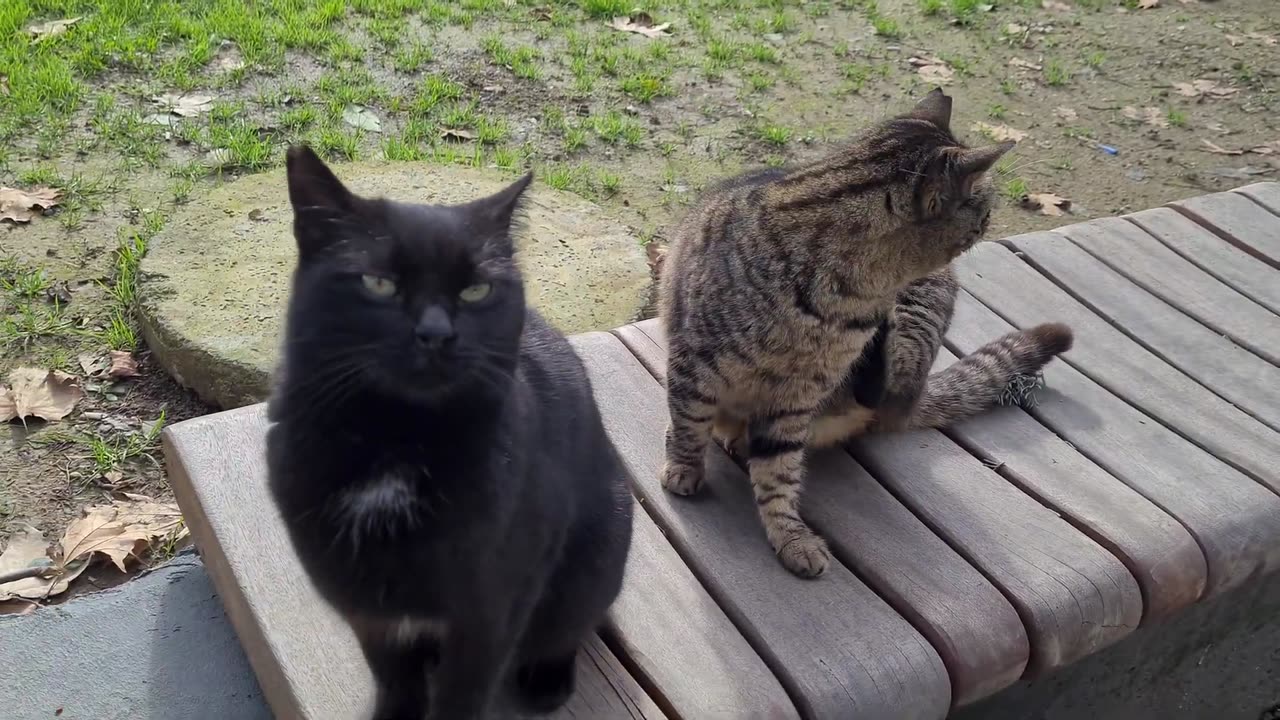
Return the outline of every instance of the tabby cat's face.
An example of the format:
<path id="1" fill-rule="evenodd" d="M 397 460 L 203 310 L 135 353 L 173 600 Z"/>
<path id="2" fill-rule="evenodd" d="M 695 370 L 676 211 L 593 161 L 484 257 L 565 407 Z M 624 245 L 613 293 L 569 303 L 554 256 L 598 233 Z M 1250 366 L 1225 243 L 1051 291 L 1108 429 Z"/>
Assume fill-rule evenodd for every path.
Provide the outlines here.
<path id="1" fill-rule="evenodd" d="M 290 310 L 290 352 L 307 352 L 319 372 L 382 392 L 430 403 L 469 388 L 503 387 L 515 364 L 526 309 L 521 281 L 512 258 L 511 217 L 529 177 L 494 196 L 459 206 L 425 206 L 364 199 L 349 193 L 311 151 L 292 150 L 289 156 L 289 181 L 300 253 Z"/>

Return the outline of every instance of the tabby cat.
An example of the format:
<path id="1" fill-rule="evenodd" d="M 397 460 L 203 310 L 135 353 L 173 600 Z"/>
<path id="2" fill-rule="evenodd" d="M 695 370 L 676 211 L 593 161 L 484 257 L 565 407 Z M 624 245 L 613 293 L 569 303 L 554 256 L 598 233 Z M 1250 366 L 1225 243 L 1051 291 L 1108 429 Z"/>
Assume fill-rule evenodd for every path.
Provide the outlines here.
<path id="1" fill-rule="evenodd" d="M 683 496 L 698 491 L 704 474 L 704 453 L 716 424 L 731 437 L 736 424 L 745 427 L 749 474 L 766 535 L 784 565 L 799 576 L 818 576 L 830 563 L 826 543 L 800 518 L 799 505 L 805 448 L 812 444 L 831 444 L 865 429 L 882 406 L 885 427 L 939 425 L 989 405 L 1015 376 L 1034 372 L 1071 342 L 1066 326 L 1048 325 L 1007 336 L 924 382 L 950 314 L 956 286 L 945 266 L 980 239 L 987 227 L 995 193 L 987 172 L 1012 144 L 967 148 L 950 131 L 951 98 L 934 89 L 908 113 L 876 125 L 840 152 L 802 167 L 748 172 L 710 191 L 681 223 L 664 265 L 659 305 L 668 340 L 668 400 L 670 415 L 662 485 Z M 881 366 L 864 376 L 855 370 L 865 353 Z M 869 390 L 876 400 L 863 405 Z"/>
<path id="2" fill-rule="evenodd" d="M 268 464 L 270 488 L 303 566 L 323 598 L 351 625 L 377 682 L 376 719 L 472 720 L 510 709 L 549 713 L 572 694 L 577 646 L 594 632 L 619 590 L 630 539 L 632 506 L 624 469 L 603 429 L 584 367 L 565 339 L 525 304 L 522 281 L 513 259 L 512 223 L 529 176 L 492 196 L 454 207 L 408 204 L 356 196 L 306 147 L 294 147 L 286 157 L 299 257 L 289 304 L 282 367 L 269 407 Z"/>

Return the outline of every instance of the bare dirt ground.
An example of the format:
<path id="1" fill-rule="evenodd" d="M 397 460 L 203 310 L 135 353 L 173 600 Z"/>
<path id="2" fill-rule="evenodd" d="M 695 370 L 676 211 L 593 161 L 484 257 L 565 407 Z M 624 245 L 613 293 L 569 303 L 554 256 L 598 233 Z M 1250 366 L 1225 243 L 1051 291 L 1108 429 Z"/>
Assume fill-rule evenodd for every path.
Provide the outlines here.
<path id="1" fill-rule="evenodd" d="M 1038 230 L 1275 177 L 1280 159 L 1280 105 L 1275 94 L 1280 63 L 1280 15 L 1273 0 L 561 0 L 262 0 L 7 0 L 0 8 L 0 186 L 26 191 L 57 188 L 61 199 L 28 222 L 0 221 L 0 378 L 19 367 L 58 369 L 80 376 L 88 395 L 65 420 L 11 422 L 0 439 L 0 549 L 17 523 L 30 523 L 55 539 L 83 507 L 135 492 L 171 501 L 155 436 L 158 421 L 171 422 L 208 411 L 149 361 L 133 320 L 133 279 L 148 242 L 178 205 L 195 201 L 216 184 L 281 163 L 286 145 L 305 140 L 334 160 L 380 158 L 536 170 L 540 181 L 608 204 L 632 221 L 638 241 L 660 249 L 671 224 L 704 184 L 741 169 L 811 157 L 941 82 L 956 99 L 955 128 L 972 140 L 1014 138 L 1020 145 L 997 170 L 1006 201 L 993 222 L 992 236 Z M 86 368 L 111 349 L 135 352 L 142 375 L 129 379 L 89 377 Z M 613 17 L 629 17 L 645 34 L 608 27 Z"/>

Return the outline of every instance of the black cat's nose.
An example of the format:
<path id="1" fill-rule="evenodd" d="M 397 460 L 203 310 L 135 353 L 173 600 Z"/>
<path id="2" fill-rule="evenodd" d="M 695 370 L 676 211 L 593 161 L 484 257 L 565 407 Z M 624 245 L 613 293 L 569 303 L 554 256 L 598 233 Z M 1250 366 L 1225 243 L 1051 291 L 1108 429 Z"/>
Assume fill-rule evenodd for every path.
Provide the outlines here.
<path id="1" fill-rule="evenodd" d="M 415 335 L 419 343 L 431 349 L 441 349 L 451 344 L 457 336 L 450 315 L 442 308 L 438 306 L 431 306 L 422 313 L 415 327 Z"/>

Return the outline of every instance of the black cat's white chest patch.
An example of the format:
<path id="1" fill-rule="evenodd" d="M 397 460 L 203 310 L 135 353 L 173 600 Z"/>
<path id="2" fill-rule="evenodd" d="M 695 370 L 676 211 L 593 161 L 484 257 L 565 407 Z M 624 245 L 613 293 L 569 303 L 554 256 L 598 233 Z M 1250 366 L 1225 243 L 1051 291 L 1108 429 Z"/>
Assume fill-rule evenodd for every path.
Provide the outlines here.
<path id="1" fill-rule="evenodd" d="M 381 529 L 390 529 L 409 522 L 416 516 L 418 499 L 412 483 L 403 474 L 391 472 L 376 476 L 359 485 L 344 491 L 340 501 L 340 514 L 345 524 L 349 524 L 355 531 L 355 535 L 364 534 Z"/>

